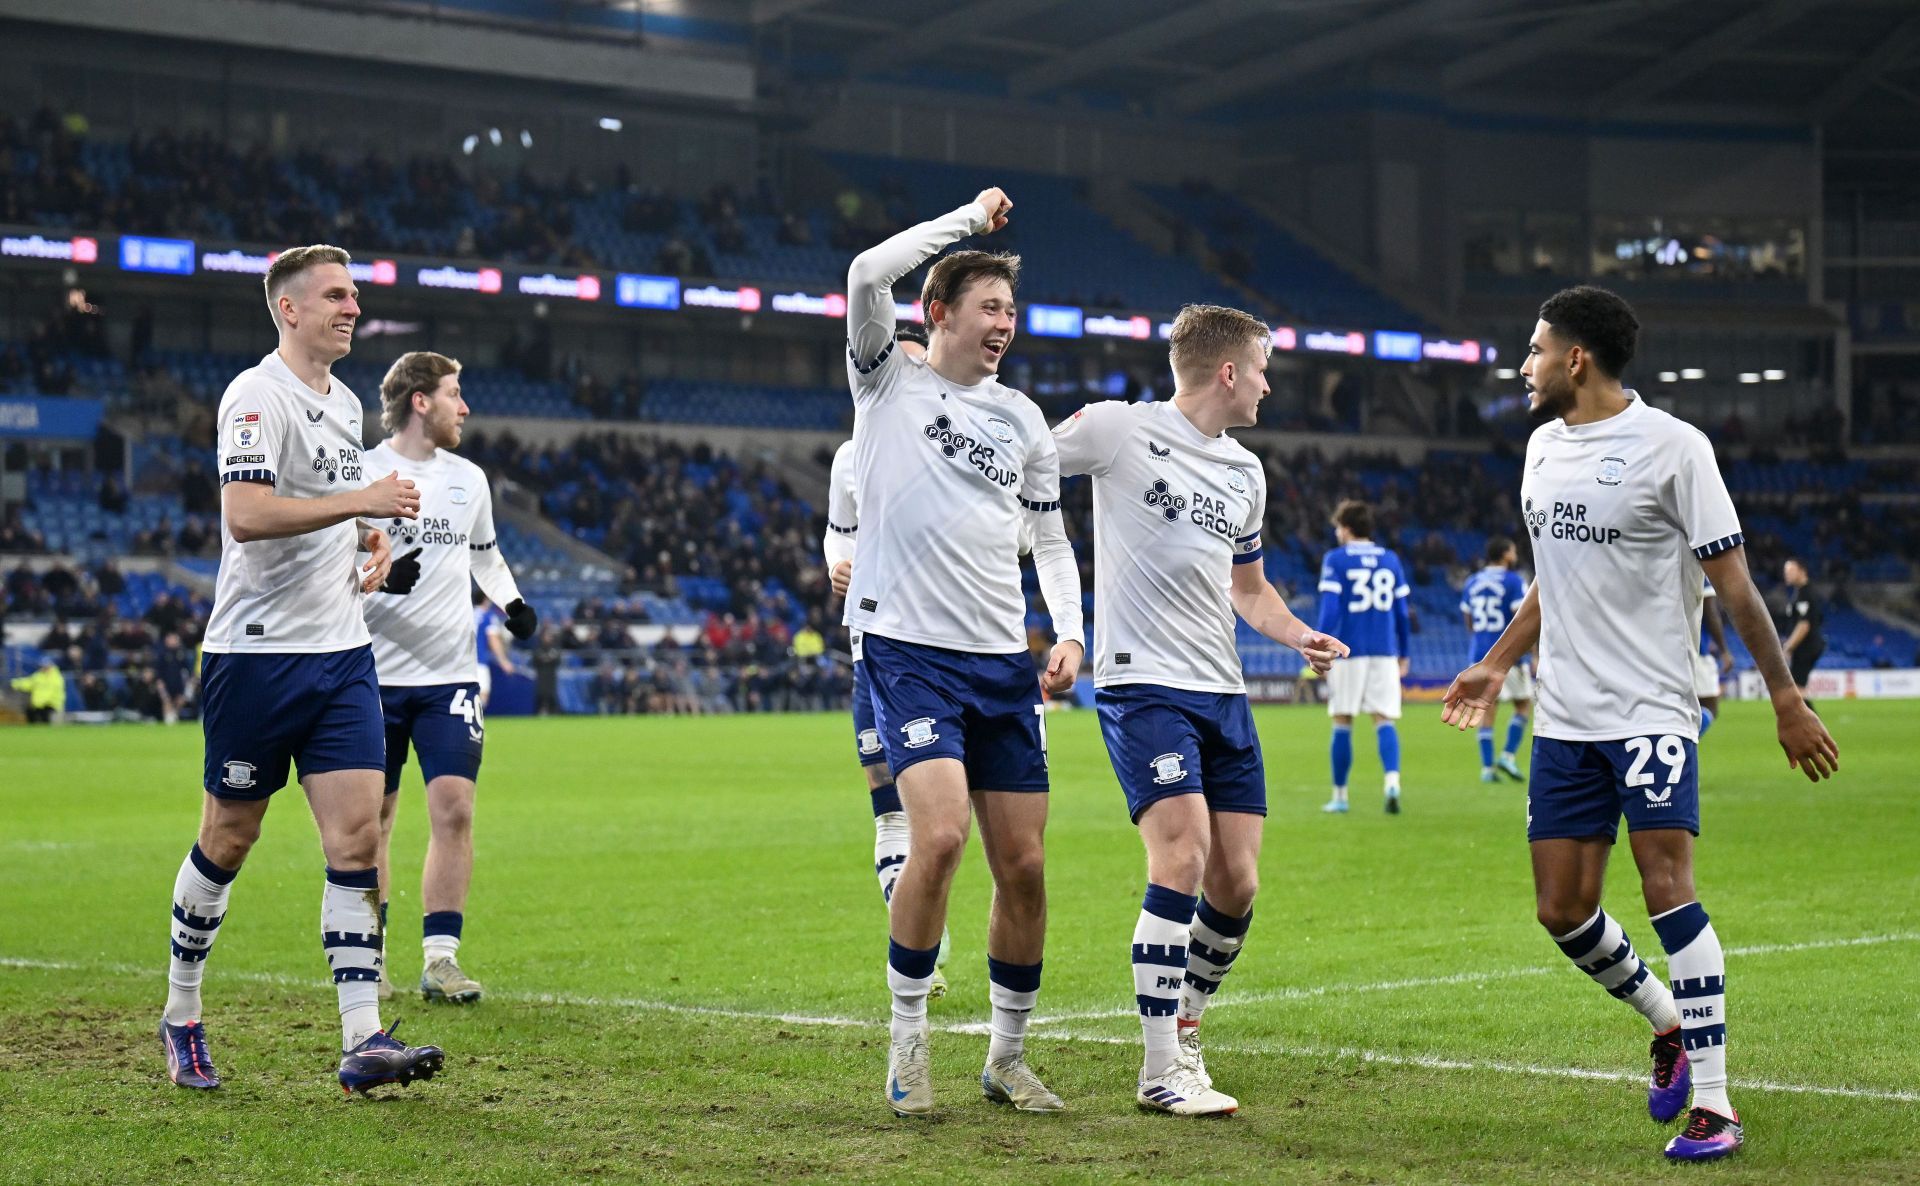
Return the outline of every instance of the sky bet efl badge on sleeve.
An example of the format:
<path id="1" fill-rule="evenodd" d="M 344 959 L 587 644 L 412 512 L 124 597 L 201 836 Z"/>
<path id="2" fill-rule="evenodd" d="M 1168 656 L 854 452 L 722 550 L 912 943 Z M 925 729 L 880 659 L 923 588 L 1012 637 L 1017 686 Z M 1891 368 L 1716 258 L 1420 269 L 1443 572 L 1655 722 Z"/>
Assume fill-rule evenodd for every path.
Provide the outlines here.
<path id="1" fill-rule="evenodd" d="M 233 446 L 237 449 L 244 450 L 252 449 L 260 440 L 260 414 L 255 412 L 237 414 L 233 419 L 231 437 Z"/>

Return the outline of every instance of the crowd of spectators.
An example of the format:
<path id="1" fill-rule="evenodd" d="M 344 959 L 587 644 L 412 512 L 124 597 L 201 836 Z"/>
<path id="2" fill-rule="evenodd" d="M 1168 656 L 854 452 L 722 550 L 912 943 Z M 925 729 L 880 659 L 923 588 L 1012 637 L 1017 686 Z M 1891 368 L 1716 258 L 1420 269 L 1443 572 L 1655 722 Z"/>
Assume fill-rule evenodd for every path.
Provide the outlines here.
<path id="1" fill-rule="evenodd" d="M 585 704 L 603 713 L 746 712 L 840 706 L 847 697 L 846 639 L 819 555 L 822 521 L 766 460 L 723 454 L 705 445 L 607 432 L 586 434 L 561 446 L 535 446 L 507 434 L 475 432 L 461 451 L 499 480 L 510 480 L 534 492 L 551 521 L 625 564 L 617 589 L 604 596 L 564 600 L 539 638 L 515 649 L 515 664 L 534 675 L 541 709 L 558 710 L 560 684 L 586 685 Z M 1392 454 L 1337 456 L 1305 448 L 1266 456 L 1269 496 L 1265 540 L 1277 581 L 1294 598 L 1310 596 L 1321 556 L 1334 544 L 1327 520 L 1339 499 L 1360 496 L 1375 505 L 1379 541 L 1399 550 L 1417 587 L 1454 588 L 1477 566 L 1487 534 L 1511 534 L 1528 555 L 1517 502 L 1519 454 L 1431 452 L 1418 467 L 1403 466 Z M 46 647 L 76 676 L 87 705 L 158 717 L 192 712 L 191 657 L 206 607 L 163 594 L 135 620 L 114 611 L 126 581 L 111 563 L 90 568 L 20 564 L 4 577 L 5 609 L 15 619 L 54 620 Z M 1920 554 L 1920 526 L 1850 492 L 1791 487 L 1740 495 L 1751 563 L 1766 587 L 1789 551 L 1806 551 L 1809 525 L 1818 525 L 1817 576 L 1844 601 L 1851 563 Z M 217 546 L 217 492 L 202 469 L 178 469 L 177 486 L 188 512 L 134 539 L 133 552 L 165 556 L 209 556 Z M 1090 488 L 1084 480 L 1069 480 L 1062 498 L 1088 590 L 1092 588 Z M 706 615 L 695 638 L 678 625 L 663 639 L 650 612 L 663 600 L 691 605 Z M 0 553 L 33 554 L 44 546 L 12 511 L 0 523 Z M 96 490 L 102 510 L 125 509 L 131 493 L 110 476 Z M 1871 469 L 1868 482 L 1906 478 Z"/>
<path id="2" fill-rule="evenodd" d="M 727 597 L 707 607 L 745 620 L 749 614 L 795 626 L 824 603 L 826 583 L 818 562 L 819 526 L 814 513 L 765 462 L 717 453 L 708 446 L 611 433 L 585 435 L 560 448 L 525 445 L 510 434 L 473 433 L 461 453 L 497 476 L 509 477 L 542 493 L 543 510 L 562 527 L 627 564 L 626 589 L 703 602 L 704 594 L 681 588 L 690 577 L 723 582 Z"/>
<path id="3" fill-rule="evenodd" d="M 76 356 L 105 357 L 108 351 L 105 329 L 99 308 L 90 302 L 84 289 L 68 288 L 59 305 L 37 324 L 23 342 L 0 343 L 0 391 L 23 388 L 45 395 L 72 394 L 76 381 L 72 359 Z"/>
<path id="4" fill-rule="evenodd" d="M 43 109 L 24 119 L 0 113 L 0 223 L 33 224 L 48 214 L 90 230 L 196 235 L 261 243 L 335 241 L 400 253 L 433 254 L 564 267 L 643 266 L 680 276 L 713 275 L 712 249 L 733 254 L 749 249 L 744 214 L 767 214 L 780 221 L 779 241 L 800 246 L 812 240 L 806 218 L 780 204 L 769 187 L 745 196 L 729 185 L 717 186 L 695 202 L 696 221 L 689 224 L 677 197 L 637 181 L 624 163 L 597 179 L 574 167 L 558 177 L 543 177 L 523 165 L 509 173 L 448 154 L 419 154 L 399 160 L 377 152 L 345 159 L 309 145 L 279 156 L 260 144 L 238 145 L 205 131 L 135 131 L 125 143 L 125 175 L 103 173 L 87 150 L 91 128 L 84 116 Z M 621 196 L 620 223 L 628 231 L 666 237 L 652 261 L 598 259 L 575 235 L 576 205 L 610 191 Z"/>
<path id="5" fill-rule="evenodd" d="M 567 652 L 597 652 L 589 701 L 601 712 L 772 711 L 843 704 L 849 689 L 846 668 L 827 655 L 829 635 L 844 652 L 844 638 L 819 559 L 820 525 L 812 509 L 761 461 L 737 459 L 700 445 L 609 433 L 584 436 L 561 448 L 528 446 L 509 434 L 474 433 L 463 446 L 462 453 L 492 473 L 541 492 L 543 507 L 555 522 L 626 564 L 620 597 L 586 599 L 542 639 L 536 655 L 564 665 Z M 683 649 L 668 639 L 651 648 L 633 648 L 626 627 L 650 621 L 640 593 L 685 600 L 708 611 L 698 641 Z"/>
<path id="6" fill-rule="evenodd" d="M 535 680 L 536 712 L 560 712 L 559 680 L 561 671 L 571 665 L 589 673 L 584 691 L 586 711 L 601 715 L 701 715 L 752 712 L 813 711 L 845 707 L 850 690 L 850 673 L 843 664 L 828 656 L 824 637 L 811 621 L 790 635 L 781 622 L 712 613 L 697 639 L 683 647 L 669 635 L 650 647 L 634 647 L 614 619 L 604 619 L 600 632 L 591 632 L 586 622 L 571 619 L 543 631 L 529 661 Z"/>
<path id="7" fill-rule="evenodd" d="M 210 604 L 174 591 L 160 591 L 139 617 L 122 617 L 115 605 L 128 583 L 117 566 L 108 560 L 89 569 L 60 564 L 37 568 L 21 564 L 0 578 L 0 620 L 50 620 L 50 626 L 35 646 L 61 671 L 73 677 L 80 703 L 68 703 L 66 708 L 135 719 L 174 721 L 196 715 L 198 696 L 197 652 Z"/>

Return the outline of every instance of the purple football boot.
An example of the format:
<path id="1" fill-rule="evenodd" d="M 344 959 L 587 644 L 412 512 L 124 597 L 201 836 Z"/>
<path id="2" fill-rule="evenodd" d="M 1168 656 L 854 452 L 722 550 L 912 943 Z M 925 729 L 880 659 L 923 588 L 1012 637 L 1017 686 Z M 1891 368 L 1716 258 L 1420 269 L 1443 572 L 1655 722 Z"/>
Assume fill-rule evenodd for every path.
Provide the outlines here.
<path id="1" fill-rule="evenodd" d="M 1670 1122 L 1685 1109 L 1691 1089 L 1691 1064 L 1684 1050 L 1679 1026 L 1666 1033 L 1656 1035 L 1652 1040 L 1650 1051 L 1653 1065 L 1648 1091 L 1648 1111 L 1653 1120 L 1662 1123 Z"/>
<path id="2" fill-rule="evenodd" d="M 1681 1161 L 1703 1161 L 1719 1159 L 1730 1155 L 1740 1148 L 1743 1142 L 1742 1128 L 1736 1117 L 1730 1118 L 1702 1107 L 1691 1108 L 1686 1128 L 1665 1147 L 1666 1158 Z"/>
<path id="3" fill-rule="evenodd" d="M 348 1097 L 357 1091 L 363 1093 L 375 1087 L 397 1083 L 404 1086 L 414 1081 L 431 1079 L 443 1066 L 444 1052 L 436 1046 L 411 1047 L 400 1043 L 391 1036 L 397 1028 L 397 1021 L 384 1030 L 375 1032 L 350 1051 L 343 1053 L 338 1072 L 339 1081 Z"/>
<path id="4" fill-rule="evenodd" d="M 169 1079 L 178 1086 L 196 1089 L 211 1089 L 219 1087 L 221 1081 L 208 1052 L 203 1024 L 197 1020 L 180 1026 L 168 1024 L 163 1018 L 158 1033 L 166 1053 Z"/>

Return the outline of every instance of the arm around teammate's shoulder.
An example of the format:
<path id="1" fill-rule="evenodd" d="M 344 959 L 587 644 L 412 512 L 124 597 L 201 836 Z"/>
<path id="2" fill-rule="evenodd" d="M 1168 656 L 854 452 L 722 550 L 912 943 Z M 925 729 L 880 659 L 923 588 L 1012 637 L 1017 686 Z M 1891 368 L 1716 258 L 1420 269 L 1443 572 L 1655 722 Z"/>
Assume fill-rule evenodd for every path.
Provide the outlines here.
<path id="1" fill-rule="evenodd" d="M 1061 475 L 1066 476 L 1098 474 L 1109 468 L 1121 444 L 1131 431 L 1135 422 L 1127 410 L 1134 406 L 1113 401 L 1101 401 L 1084 406 L 1052 429 Z"/>

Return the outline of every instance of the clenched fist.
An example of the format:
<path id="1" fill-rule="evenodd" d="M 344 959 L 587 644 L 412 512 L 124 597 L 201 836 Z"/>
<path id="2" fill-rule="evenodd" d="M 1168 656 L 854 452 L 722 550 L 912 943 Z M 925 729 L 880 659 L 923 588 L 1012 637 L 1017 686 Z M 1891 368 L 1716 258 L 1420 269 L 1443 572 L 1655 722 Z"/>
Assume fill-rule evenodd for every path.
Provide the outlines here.
<path id="1" fill-rule="evenodd" d="M 982 191 L 974 199 L 986 212 L 988 219 L 988 225 L 982 233 L 988 234 L 1005 227 L 1012 204 L 1004 191 L 997 187 L 991 187 Z"/>

